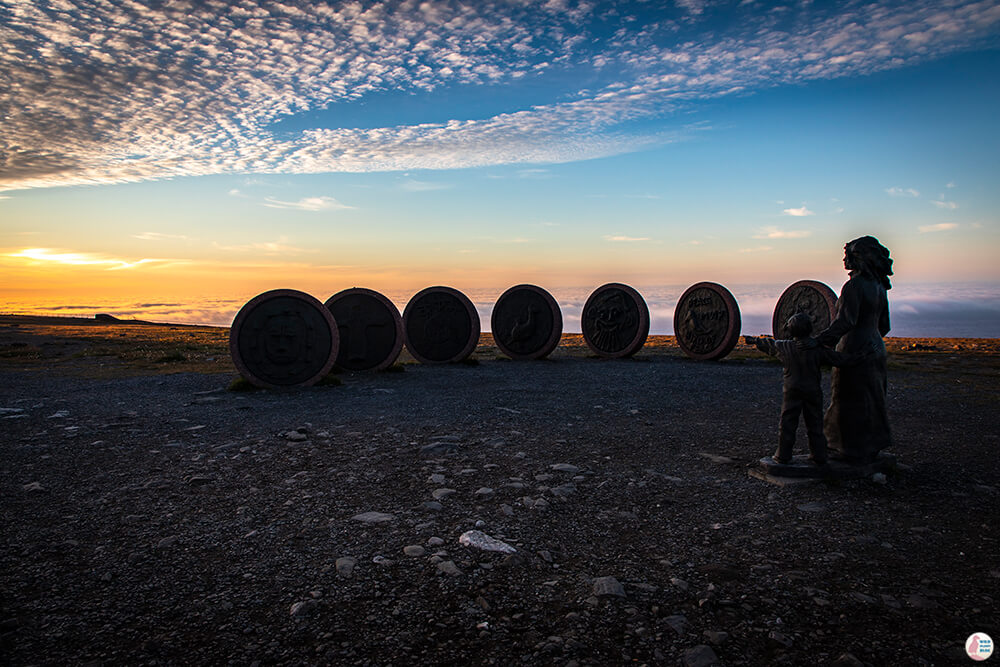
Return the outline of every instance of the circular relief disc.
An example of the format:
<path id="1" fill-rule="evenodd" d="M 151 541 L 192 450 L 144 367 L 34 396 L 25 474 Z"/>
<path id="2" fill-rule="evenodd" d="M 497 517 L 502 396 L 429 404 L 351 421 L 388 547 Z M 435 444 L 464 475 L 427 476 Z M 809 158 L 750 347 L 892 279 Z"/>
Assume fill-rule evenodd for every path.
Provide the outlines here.
<path id="1" fill-rule="evenodd" d="M 581 317 L 581 328 L 586 343 L 595 354 L 608 358 L 617 358 L 628 357 L 639 351 L 647 340 L 650 324 L 648 307 L 640 294 L 634 289 L 626 285 L 617 283 L 610 283 L 597 288 L 589 297 L 584 306 Z"/>
<path id="2" fill-rule="evenodd" d="M 772 317 L 772 331 L 775 339 L 787 339 L 792 338 L 785 325 L 791 316 L 800 312 L 807 314 L 812 322 L 814 335 L 826 329 L 835 318 L 837 295 L 831 288 L 822 282 L 807 280 L 803 280 L 794 283 L 785 289 L 778 300 Z"/>
<path id="3" fill-rule="evenodd" d="M 352 288 L 336 293 L 326 301 L 326 307 L 331 313 L 338 326 L 340 337 L 340 347 L 335 366 L 348 371 L 378 371 L 386 369 L 396 361 L 403 344 L 402 324 L 398 309 L 387 297 L 373 290 L 362 288 Z"/>
<path id="4" fill-rule="evenodd" d="M 558 305 L 552 296 L 542 288 L 532 285 L 518 285 L 510 288 L 501 295 L 494 306 L 491 318 L 491 329 L 497 346 L 505 354 L 515 360 L 527 360 L 544 358 L 554 350 L 560 339 L 562 331 L 562 316 Z"/>
<path id="5" fill-rule="evenodd" d="M 289 289 L 277 289 L 260 294 L 245 304 L 237 314 L 230 331 L 230 351 L 234 364 L 242 376 L 254 385 L 267 388 L 282 388 L 308 386 L 316 383 L 330 372 L 338 353 L 339 337 L 335 320 L 321 302 L 306 293 Z"/>
<path id="6" fill-rule="evenodd" d="M 724 286 L 711 282 L 701 282 L 691 286 L 681 296 L 675 309 L 673 323 L 675 335 L 679 346 L 691 358 L 702 360 L 714 360 L 723 358 L 734 348 L 739 339 L 741 328 L 741 319 L 738 305 L 732 294 Z"/>
<path id="7" fill-rule="evenodd" d="M 479 316 L 471 300 L 458 290 L 443 286 L 436 286 L 423 289 L 411 298 L 404 310 L 403 317 L 403 329 L 406 346 L 412 356 L 420 362 L 428 364 L 453 363 L 464 360 L 474 351 L 480 337 L 480 323 Z"/>

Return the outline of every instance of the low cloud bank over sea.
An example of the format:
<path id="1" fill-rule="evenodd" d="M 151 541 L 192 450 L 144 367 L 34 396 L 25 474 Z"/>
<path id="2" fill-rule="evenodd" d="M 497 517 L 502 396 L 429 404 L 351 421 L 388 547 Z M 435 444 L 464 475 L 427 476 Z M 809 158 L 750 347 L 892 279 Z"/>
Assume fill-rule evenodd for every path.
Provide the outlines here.
<path id="1" fill-rule="evenodd" d="M 897 283 L 889 293 L 892 329 L 889 335 L 899 337 L 983 338 L 1000 338 L 1000 283 Z M 236 298 L 210 298 L 148 302 L 93 299 L 83 303 L 10 301 L 0 301 L 0 313 L 9 313 L 91 318 L 98 313 L 107 313 L 119 318 L 186 324 L 229 326 L 238 311 L 255 293 Z M 742 321 L 742 332 L 749 335 L 770 334 L 773 309 L 786 285 L 735 285 L 726 285 L 738 302 Z M 687 285 L 646 286 L 634 285 L 646 301 L 650 312 L 650 334 L 673 334 L 673 309 Z M 595 287 L 549 289 L 561 307 L 565 333 L 580 333 L 580 317 L 584 304 Z M 483 331 L 489 331 L 493 304 L 505 288 L 464 290 L 479 311 Z M 402 312 L 413 293 L 386 292 Z M 324 302 L 336 289 L 328 293 L 312 295 Z M 830 285 L 836 292 L 840 286 Z"/>

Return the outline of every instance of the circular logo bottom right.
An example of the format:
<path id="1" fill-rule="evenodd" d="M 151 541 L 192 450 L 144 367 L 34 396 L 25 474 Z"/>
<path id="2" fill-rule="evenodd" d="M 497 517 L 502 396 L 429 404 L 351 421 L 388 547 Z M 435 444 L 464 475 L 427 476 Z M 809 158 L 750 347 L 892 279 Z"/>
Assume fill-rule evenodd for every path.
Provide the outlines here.
<path id="1" fill-rule="evenodd" d="M 974 633 L 967 638 L 965 645 L 967 655 L 972 659 L 978 661 L 984 661 L 992 655 L 994 647 L 993 642 L 990 636 L 984 633 Z"/>

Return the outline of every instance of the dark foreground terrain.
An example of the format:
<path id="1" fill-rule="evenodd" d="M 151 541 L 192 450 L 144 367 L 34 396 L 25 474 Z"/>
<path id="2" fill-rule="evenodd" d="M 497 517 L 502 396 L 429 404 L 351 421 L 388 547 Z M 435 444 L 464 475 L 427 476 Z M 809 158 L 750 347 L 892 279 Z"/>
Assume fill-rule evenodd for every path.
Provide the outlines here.
<path id="1" fill-rule="evenodd" d="M 625 362 L 593 359 L 572 339 L 544 362 L 504 362 L 485 344 L 474 363 L 439 367 L 405 364 L 390 372 L 339 376 L 344 384 L 280 393 L 227 391 L 233 377 L 220 332 L 160 328 L 169 348 L 182 333 L 198 340 L 174 352 L 150 351 L 137 361 L 121 350 L 154 345 L 137 334 L 110 328 L 69 337 L 8 320 L 0 332 L 0 661 L 11 664 L 652 664 L 723 665 L 802 664 L 876 665 L 967 664 L 962 643 L 975 631 L 999 639 L 1000 563 L 997 534 L 1000 500 L 1000 365 L 993 341 L 894 342 L 890 371 L 890 416 L 902 471 L 885 478 L 782 489 L 748 477 L 746 465 L 773 451 L 780 400 L 780 366 L 745 350 L 714 363 L 688 361 L 663 341 Z M 517 549 L 513 554 L 485 552 L 460 544 L 459 536 L 476 529 Z"/>

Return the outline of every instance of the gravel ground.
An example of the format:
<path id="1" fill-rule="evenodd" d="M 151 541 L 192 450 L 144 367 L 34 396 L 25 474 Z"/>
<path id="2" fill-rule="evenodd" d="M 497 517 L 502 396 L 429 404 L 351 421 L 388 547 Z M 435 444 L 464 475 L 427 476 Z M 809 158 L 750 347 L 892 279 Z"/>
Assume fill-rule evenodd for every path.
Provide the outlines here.
<path id="1" fill-rule="evenodd" d="M 963 641 L 975 631 L 1000 639 L 996 608 L 1000 593 L 997 540 L 1000 413 L 996 370 L 898 368 L 890 372 L 890 416 L 902 471 L 885 478 L 781 489 L 747 476 L 747 465 L 774 449 L 781 396 L 779 367 L 765 360 L 690 361 L 683 358 L 642 354 L 630 361 L 567 358 L 538 362 L 489 361 L 440 367 L 406 365 L 405 371 L 341 376 L 345 384 L 283 393 L 226 391 L 231 375 L 186 373 L 95 380 L 34 370 L 0 370 L 0 624 L 0 660 L 10 664 L 637 664 L 730 665 L 799 664 L 879 665 L 964 664 Z M 514 553 L 486 551 L 459 542 L 472 529 L 514 548 Z"/>

